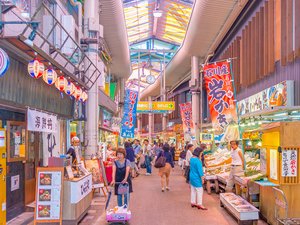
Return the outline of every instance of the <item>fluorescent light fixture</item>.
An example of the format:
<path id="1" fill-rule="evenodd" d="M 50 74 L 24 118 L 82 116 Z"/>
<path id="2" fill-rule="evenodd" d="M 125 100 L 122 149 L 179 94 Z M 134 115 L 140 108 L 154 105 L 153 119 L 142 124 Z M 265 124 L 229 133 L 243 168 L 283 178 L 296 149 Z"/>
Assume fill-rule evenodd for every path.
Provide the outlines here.
<path id="1" fill-rule="evenodd" d="M 157 9 L 153 11 L 153 15 L 155 18 L 159 18 L 162 17 L 163 11 L 161 10 L 157 10 Z"/>
<path id="2" fill-rule="evenodd" d="M 300 118 L 300 115 L 289 115 L 289 117 L 296 118 Z"/>
<path id="3" fill-rule="evenodd" d="M 289 114 L 286 112 L 282 112 L 284 113 L 280 113 L 273 115 L 277 117 L 278 116 L 287 116 Z"/>
<path id="4" fill-rule="evenodd" d="M 241 127 L 245 127 L 246 126 L 245 123 L 241 123 L 240 125 Z"/>
<path id="5" fill-rule="evenodd" d="M 282 117 L 278 118 L 275 118 L 272 120 L 277 121 L 283 121 L 289 118 L 287 117 Z"/>

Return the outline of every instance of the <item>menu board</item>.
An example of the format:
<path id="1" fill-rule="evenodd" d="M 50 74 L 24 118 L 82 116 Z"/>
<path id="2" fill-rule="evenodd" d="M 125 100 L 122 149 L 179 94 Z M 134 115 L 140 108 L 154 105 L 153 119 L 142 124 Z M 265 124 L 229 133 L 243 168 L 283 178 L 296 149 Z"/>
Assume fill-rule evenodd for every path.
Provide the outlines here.
<path id="1" fill-rule="evenodd" d="M 284 177 L 297 177 L 297 173 L 298 167 L 297 169 L 298 164 L 297 159 L 298 159 L 297 154 L 297 150 L 295 149 L 289 149 L 287 150 L 283 150 L 282 153 L 282 167 L 281 169 L 283 178 Z"/>
<path id="2" fill-rule="evenodd" d="M 278 165 L 277 150 L 275 149 L 270 149 L 270 178 L 274 180 L 278 180 Z"/>
<path id="3" fill-rule="evenodd" d="M 37 168 L 37 174 L 36 195 L 36 199 L 35 222 L 61 222 L 62 218 L 62 192 L 63 172 L 63 168 Z"/>

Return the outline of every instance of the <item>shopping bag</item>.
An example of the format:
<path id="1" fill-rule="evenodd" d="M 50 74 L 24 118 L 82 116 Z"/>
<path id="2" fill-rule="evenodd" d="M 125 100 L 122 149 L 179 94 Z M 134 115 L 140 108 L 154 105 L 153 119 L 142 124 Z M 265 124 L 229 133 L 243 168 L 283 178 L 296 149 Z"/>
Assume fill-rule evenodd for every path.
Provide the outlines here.
<path id="1" fill-rule="evenodd" d="M 119 184 L 117 193 L 119 194 L 117 195 L 124 195 L 128 193 L 129 191 L 129 184 L 127 183 L 123 184 Z"/>

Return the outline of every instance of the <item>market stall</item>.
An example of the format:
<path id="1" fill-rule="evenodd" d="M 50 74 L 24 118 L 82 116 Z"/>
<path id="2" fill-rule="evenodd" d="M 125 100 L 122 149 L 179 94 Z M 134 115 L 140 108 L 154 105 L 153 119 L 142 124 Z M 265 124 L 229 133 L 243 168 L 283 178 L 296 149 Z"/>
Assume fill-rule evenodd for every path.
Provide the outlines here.
<path id="1" fill-rule="evenodd" d="M 253 205 L 259 207 L 261 214 L 269 224 L 275 224 L 275 199 L 273 193 L 273 187 L 278 187 L 285 193 L 289 207 L 293 209 L 289 211 L 288 217 L 296 217 L 300 215 L 300 184 L 299 153 L 300 141 L 298 133 L 300 126 L 300 122 L 295 121 L 289 122 L 280 122 L 264 124 L 260 125 L 259 127 L 243 133 L 243 143 L 245 152 L 244 156 L 246 162 L 245 173 L 235 177 L 236 193 L 249 201 Z"/>
<path id="2" fill-rule="evenodd" d="M 267 179 L 271 182 L 267 183 L 258 183 L 260 186 L 260 207 L 262 215 L 267 218 L 268 223 L 275 224 L 275 217 L 274 212 L 275 200 L 272 189 L 273 185 L 279 185 L 279 187 L 286 195 L 288 204 L 290 209 L 288 217 L 296 217 L 300 215 L 300 165 L 299 167 L 300 143 L 299 133 L 300 127 L 300 122 L 293 121 L 295 122 L 282 122 L 269 124 L 268 126 L 262 127 L 262 146 L 260 156 L 265 155 L 267 160 L 266 165 L 266 171 Z"/>
<path id="3" fill-rule="evenodd" d="M 63 195 L 61 202 L 62 212 L 61 219 L 63 222 L 63 224 L 78 224 L 81 219 L 85 216 L 91 204 L 92 200 L 92 192 L 94 180 L 93 179 L 94 174 L 89 171 L 85 166 L 85 162 L 78 159 L 79 163 L 76 161 L 76 164 L 72 164 L 70 159 L 63 157 L 60 158 L 56 157 L 50 157 L 49 160 L 49 168 L 39 168 L 44 171 L 45 176 L 47 175 L 50 180 L 52 176 L 51 173 L 52 170 L 58 168 L 63 171 L 61 188 Z"/>

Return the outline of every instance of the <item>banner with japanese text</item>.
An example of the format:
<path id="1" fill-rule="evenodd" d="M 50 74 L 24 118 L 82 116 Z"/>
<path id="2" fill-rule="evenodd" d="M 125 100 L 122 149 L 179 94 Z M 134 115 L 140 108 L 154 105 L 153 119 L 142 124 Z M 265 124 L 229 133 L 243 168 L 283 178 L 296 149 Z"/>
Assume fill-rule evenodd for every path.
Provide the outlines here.
<path id="1" fill-rule="evenodd" d="M 240 139 L 238 124 L 238 119 L 236 107 L 236 103 L 234 97 L 233 81 L 231 76 L 230 63 L 229 61 L 218 62 L 204 65 L 203 72 L 204 70 L 204 78 L 208 99 L 208 105 L 209 105 L 212 122 L 213 127 L 215 135 L 221 135 L 221 142 L 228 142 L 232 140 L 236 140 Z"/>
<path id="2" fill-rule="evenodd" d="M 185 137 L 186 142 L 187 141 L 191 140 L 193 135 L 193 131 L 194 125 L 192 119 L 192 104 L 191 102 L 187 102 L 185 103 L 179 104 L 181 115 L 183 125 L 183 129 Z"/>
<path id="3" fill-rule="evenodd" d="M 135 92 L 137 91 L 127 89 L 126 91 L 124 105 L 124 112 L 121 124 L 122 124 L 121 129 L 121 136 L 124 138 L 133 138 L 134 136 L 134 131 L 136 120 L 137 108 L 138 96 L 138 92 Z"/>
<path id="4" fill-rule="evenodd" d="M 297 149 L 286 149 L 282 151 L 282 169 L 281 169 L 283 178 L 284 177 L 297 177 L 297 173 L 298 167 L 297 168 L 298 162 L 298 160 Z"/>
<path id="5" fill-rule="evenodd" d="M 57 116 L 55 115 L 46 113 L 31 109 L 28 109 L 27 112 L 27 118 L 28 122 L 27 125 L 27 129 L 30 131 L 42 132 L 51 133 L 55 133 L 57 130 Z"/>

